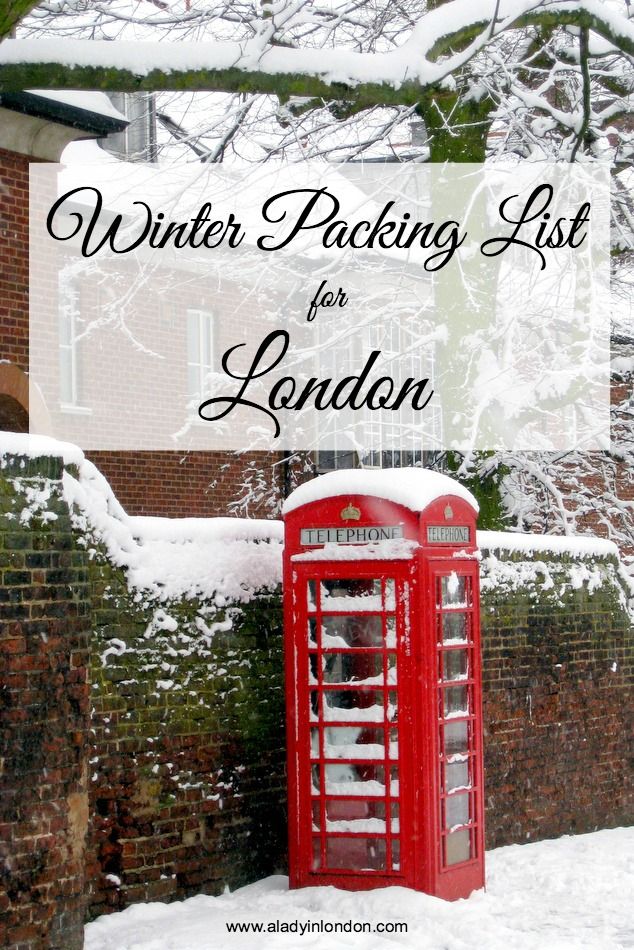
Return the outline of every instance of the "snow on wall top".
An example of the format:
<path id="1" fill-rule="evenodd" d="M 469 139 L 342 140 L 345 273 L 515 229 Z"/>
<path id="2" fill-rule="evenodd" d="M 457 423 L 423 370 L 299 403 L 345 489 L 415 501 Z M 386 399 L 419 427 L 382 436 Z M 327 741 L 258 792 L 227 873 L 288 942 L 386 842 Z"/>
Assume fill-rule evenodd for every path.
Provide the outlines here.
<path id="1" fill-rule="evenodd" d="M 361 469 L 337 471 L 323 475 L 298 487 L 284 503 L 283 514 L 287 514 L 303 505 L 335 496 L 347 495 L 375 496 L 401 505 L 415 512 L 420 512 L 436 499 L 446 495 L 452 495 L 462 498 L 478 513 L 478 505 L 473 495 L 458 482 L 440 473 L 419 468 L 401 468 L 376 470 Z"/>
<path id="2" fill-rule="evenodd" d="M 46 436 L 0 431 L 0 458 L 7 455 L 21 456 L 34 459 L 48 457 L 62 458 L 65 465 L 73 464 L 80 465 L 84 459 L 84 454 L 80 448 L 70 443 L 56 440 Z"/>
<path id="3" fill-rule="evenodd" d="M 591 536 L 565 536 L 541 535 L 494 531 L 477 531 L 477 546 L 487 551 L 521 552 L 530 555 L 537 553 L 545 553 L 566 554 L 573 557 L 603 557 L 618 556 L 618 548 L 614 542 L 604 539 Z"/>
<path id="4" fill-rule="evenodd" d="M 283 541 L 283 521 L 226 517 L 201 518 L 197 517 L 177 518 L 141 516 L 129 516 L 128 520 L 136 536 L 146 541 L 163 541 L 173 543 L 181 543 L 197 541 L 209 542 L 214 541 L 243 540 L 251 541 L 272 540 Z"/>
<path id="5" fill-rule="evenodd" d="M 51 457 L 63 459 L 65 465 L 76 465 L 79 470 L 79 480 L 65 472 L 63 476 L 64 496 L 72 511 L 75 528 L 88 538 L 88 551 L 92 551 L 89 540 L 102 544 L 111 562 L 125 571 L 130 588 L 141 595 L 157 597 L 163 601 L 184 598 L 198 598 L 220 606 L 230 602 L 247 602 L 259 591 L 276 589 L 281 581 L 283 522 L 229 518 L 186 518 L 182 519 L 130 517 L 119 503 L 106 479 L 77 446 L 46 437 L 0 431 L 0 470 L 7 455 L 34 459 Z"/>
<path id="6" fill-rule="evenodd" d="M 177 519 L 129 516 L 120 505 L 105 478 L 91 462 L 85 460 L 80 467 L 79 480 L 64 474 L 64 493 L 67 501 L 73 508 L 76 527 L 104 545 L 111 562 L 125 570 L 129 586 L 135 590 L 164 601 L 185 598 L 199 598 L 220 607 L 230 602 L 247 602 L 259 591 L 275 589 L 280 583 L 282 568 L 282 523 L 232 518 L 195 518 Z"/>
<path id="7" fill-rule="evenodd" d="M 178 518 L 130 517 L 120 505 L 105 478 L 76 446 L 42 436 L 0 432 L 0 467 L 2 456 L 14 455 L 31 458 L 58 457 L 79 467 L 79 480 L 64 474 L 64 497 L 74 509 L 76 529 L 87 532 L 103 544 L 111 561 L 125 570 L 131 589 L 162 599 L 199 598 L 217 604 L 249 601 L 257 591 L 276 589 L 281 582 L 283 522 L 232 518 Z M 471 494 L 449 477 L 419 469 L 374 471 L 345 471 L 322 476 L 297 489 L 285 505 L 286 513 L 303 504 L 338 493 L 377 494 L 417 510 L 447 492 L 461 496 L 475 507 Z M 546 536 L 505 532 L 477 531 L 477 543 L 485 551 L 523 552 L 528 556 L 542 551 L 582 558 L 615 556 L 619 553 L 614 542 L 587 536 Z M 488 571 L 488 562 L 483 562 L 483 570 Z"/>

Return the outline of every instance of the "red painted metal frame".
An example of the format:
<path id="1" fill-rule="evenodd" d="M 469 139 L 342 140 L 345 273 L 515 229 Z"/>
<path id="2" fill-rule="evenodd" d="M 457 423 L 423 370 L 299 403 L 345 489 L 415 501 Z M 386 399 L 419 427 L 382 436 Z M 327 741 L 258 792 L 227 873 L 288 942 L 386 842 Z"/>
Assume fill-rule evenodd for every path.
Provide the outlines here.
<path id="1" fill-rule="evenodd" d="M 438 499 L 419 515 L 384 499 L 353 495 L 330 498 L 296 509 L 286 517 L 284 586 L 289 814 L 289 870 L 291 887 L 325 884 L 356 890 L 400 884 L 448 899 L 463 897 L 484 884 L 481 697 L 479 625 L 478 564 L 475 558 L 475 520 L 471 507 L 453 495 Z M 312 871 L 312 809 L 309 704 L 309 669 L 307 579 L 352 579 L 395 578 L 403 590 L 407 584 L 411 602 L 398 604 L 397 630 L 399 778 L 400 869 L 389 871 L 341 869 Z M 458 644 L 439 650 L 437 628 L 444 611 L 437 609 L 435 593 L 437 578 L 454 574 L 470 578 L 473 590 L 472 604 L 467 611 L 454 611 L 469 616 L 473 642 L 468 646 L 469 676 L 456 684 L 467 688 L 470 699 L 469 716 L 454 716 L 450 722 L 466 721 L 473 740 L 468 759 L 471 790 L 458 792 L 472 802 L 467 828 L 472 843 L 470 859 L 448 866 L 443 862 L 443 804 L 449 796 L 444 793 L 439 698 L 447 688 L 439 683 L 442 653 L 462 649 Z M 299 543 L 301 527 L 338 526 L 343 506 L 356 505 L 362 512 L 357 525 L 402 524 L 404 536 L 420 545 L 411 559 L 375 560 L 292 561 L 294 555 L 310 550 Z M 426 544 L 427 524 L 442 524 L 450 504 L 452 523 L 470 527 L 469 545 Z M 390 724 L 375 723 L 382 731 L 387 756 Z M 388 666 L 385 643 L 381 650 L 384 673 Z M 385 810 L 386 842 L 392 816 Z M 324 727 L 320 725 L 320 757 L 322 761 Z M 319 828 L 323 829 L 324 811 L 321 805 Z"/>

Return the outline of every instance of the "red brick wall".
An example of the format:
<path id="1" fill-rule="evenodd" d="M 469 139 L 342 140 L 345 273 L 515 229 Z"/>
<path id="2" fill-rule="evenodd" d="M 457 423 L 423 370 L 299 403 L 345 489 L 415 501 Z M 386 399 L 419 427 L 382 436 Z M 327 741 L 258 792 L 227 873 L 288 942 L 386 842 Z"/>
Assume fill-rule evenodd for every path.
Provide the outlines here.
<path id="1" fill-rule="evenodd" d="M 68 511 L 60 496 L 61 460 L 47 459 L 28 462 L 18 460 L 4 468 L 0 505 L 0 789 L 0 946 L 6 950 L 80 950 L 83 945 L 85 839 L 88 816 L 88 774 L 89 694 L 87 671 L 89 654 L 90 613 L 85 552 L 74 550 Z M 42 474 L 53 480 L 46 511 L 57 517 L 42 524 L 36 516 L 23 523 L 18 516 L 29 506 L 13 486 L 20 480 L 28 487 L 47 490 Z"/>
<path id="2" fill-rule="evenodd" d="M 197 452 L 94 452 L 90 456 L 108 479 L 122 504 L 132 515 L 209 516 L 227 514 L 229 505 L 248 493 L 247 483 L 253 462 L 258 464 L 273 487 L 273 496 L 281 490 L 283 471 L 277 454 L 255 453 L 241 455 Z M 29 157 L 0 149 L 0 360 L 9 360 L 28 371 L 29 294 L 29 238 L 28 227 L 29 205 Z M 249 506 L 250 516 L 271 516 L 272 510 L 261 497 Z"/>
<path id="3" fill-rule="evenodd" d="M 223 516 L 229 513 L 229 506 L 253 490 L 254 499 L 247 509 L 249 517 L 278 517 L 278 509 L 271 506 L 282 497 L 284 470 L 279 453 L 246 453 L 242 454 L 202 452 L 179 453 L 165 452 L 93 452 L 88 455 L 109 481 L 119 501 L 129 514 L 183 517 Z M 253 482 L 255 471 L 261 471 L 271 491 L 265 491 L 259 481 Z"/>
<path id="4" fill-rule="evenodd" d="M 585 586 L 564 596 L 561 607 L 548 602 L 548 594 L 532 598 L 526 589 L 508 593 L 493 591 L 483 596 L 482 632 L 483 650 L 483 704 L 487 848 L 630 824 L 634 818 L 634 784 L 630 762 L 634 732 L 634 680 L 632 628 L 626 615 L 603 590 L 590 597 Z"/>
<path id="5" fill-rule="evenodd" d="M 29 327 L 28 294 L 29 258 L 28 253 L 28 225 L 29 209 L 28 186 L 29 157 L 0 149 L 0 359 L 8 359 L 16 363 L 25 371 L 28 367 L 28 331 Z"/>

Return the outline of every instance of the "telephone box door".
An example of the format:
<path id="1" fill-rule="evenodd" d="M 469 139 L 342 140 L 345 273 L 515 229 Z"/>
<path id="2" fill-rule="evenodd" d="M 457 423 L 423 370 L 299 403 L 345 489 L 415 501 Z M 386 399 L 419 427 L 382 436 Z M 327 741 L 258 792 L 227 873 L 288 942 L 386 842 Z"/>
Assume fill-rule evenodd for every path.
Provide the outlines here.
<path id="1" fill-rule="evenodd" d="M 428 650 L 424 651 L 420 680 L 430 682 L 429 669 L 435 670 L 436 690 L 432 700 L 431 721 L 436 723 L 436 760 L 438 771 L 432 784 L 436 789 L 436 858 L 430 865 L 437 878 L 430 881 L 432 892 L 449 900 L 483 886 L 483 808 L 482 783 L 481 685 L 479 626 L 478 564 L 472 560 L 430 558 L 428 562 L 428 582 L 425 596 L 429 626 Z"/>
<path id="2" fill-rule="evenodd" d="M 357 562 L 294 564 L 293 609 L 299 633 L 287 653 L 295 667 L 289 678 L 289 707 L 297 701 L 289 726 L 295 731 L 294 756 L 289 761 L 290 798 L 291 842 L 291 886 L 334 882 L 351 889 L 386 884 L 412 884 L 414 879 L 413 857 L 400 830 L 412 827 L 412 791 L 405 776 L 413 770 L 405 758 L 412 754 L 410 610 L 413 599 L 411 562 Z"/>

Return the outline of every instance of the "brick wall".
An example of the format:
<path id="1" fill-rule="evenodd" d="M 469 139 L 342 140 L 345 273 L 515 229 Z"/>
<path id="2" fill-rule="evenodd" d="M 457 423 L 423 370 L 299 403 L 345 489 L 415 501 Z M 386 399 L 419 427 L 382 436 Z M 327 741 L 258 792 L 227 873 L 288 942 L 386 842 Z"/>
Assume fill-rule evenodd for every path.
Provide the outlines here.
<path id="1" fill-rule="evenodd" d="M 28 342 L 29 320 L 28 298 L 29 250 L 28 224 L 29 212 L 28 181 L 29 157 L 0 149 L 0 282 L 0 359 L 12 360 L 23 370 L 28 370 Z"/>
<path id="2" fill-rule="evenodd" d="M 4 465 L 0 475 L 0 850 L 0 945 L 8 950 L 79 950 L 83 945 L 85 838 L 88 815 L 86 772 L 88 761 L 89 692 L 87 682 L 90 616 L 85 552 L 75 547 L 68 512 L 60 492 L 61 461 L 57 459 L 17 460 Z"/>
<path id="3" fill-rule="evenodd" d="M 503 583 L 489 584 L 485 575 L 482 602 L 483 672 L 483 716 L 485 737 L 487 848 L 632 823 L 634 816 L 634 778 L 630 762 L 634 746 L 634 641 L 631 622 L 620 601 L 618 576 L 609 561 L 592 565 L 542 555 L 533 580 L 511 589 Z M 531 562 L 520 560 L 516 567 L 525 573 Z"/>
<path id="4" fill-rule="evenodd" d="M 230 504 L 238 504 L 251 491 L 254 496 L 248 507 L 248 515 L 254 517 L 272 515 L 271 500 L 280 502 L 283 473 L 279 453 L 247 453 L 165 452 L 94 452 L 90 456 L 110 481 L 122 504 L 132 515 L 207 516 L 227 514 Z M 0 360 L 7 360 L 27 372 L 29 359 L 29 162 L 34 159 L 0 148 Z M 11 398 L 3 412 L 2 385 L 0 380 L 0 427 L 24 432 L 25 422 L 16 416 L 17 404 Z M 272 490 L 263 498 L 262 485 L 256 477 L 256 470 L 263 470 Z"/>
<path id="5" fill-rule="evenodd" d="M 87 455 L 105 475 L 122 505 L 130 514 L 181 517 L 226 515 L 234 504 L 239 506 L 239 513 L 255 517 L 278 516 L 284 476 L 280 453 L 249 452 L 237 454 L 231 453 L 196 452 L 182 453 L 166 452 L 93 452 Z M 240 500 L 252 496 L 251 500 L 240 506 Z"/>
<path id="6" fill-rule="evenodd" d="M 233 627 L 228 633 L 216 632 L 211 642 L 205 642 L 195 624 L 196 605 L 165 608 L 168 616 L 179 621 L 177 630 L 170 630 L 161 611 L 97 612 L 97 647 L 93 656 L 93 714 L 94 746 L 91 753 L 91 826 L 87 872 L 91 916 L 123 907 L 136 901 L 180 899 L 199 893 L 220 893 L 227 884 L 233 888 L 284 869 L 286 840 L 282 666 L 279 604 L 262 601 L 233 614 Z M 111 650 L 102 662 L 115 637 L 127 646 L 122 656 Z M 222 623 L 227 616 L 221 611 L 205 620 Z M 118 587 L 112 574 L 107 582 L 111 595 Z M 154 616 L 154 631 L 150 639 L 143 636 Z"/>
<path id="7" fill-rule="evenodd" d="M 119 573 L 98 558 L 91 566 L 95 602 L 98 606 L 93 672 L 95 746 L 93 751 L 91 860 L 92 914 L 123 907 L 136 900 L 181 898 L 200 891 L 213 892 L 285 869 L 283 686 L 279 615 L 274 601 L 257 602 L 234 613 L 234 628 L 205 644 L 196 628 L 197 604 L 133 605 Z M 487 847 L 630 823 L 634 817 L 634 799 L 628 753 L 632 732 L 632 629 L 622 601 L 623 589 L 616 562 L 610 559 L 578 561 L 552 556 L 515 558 L 500 553 L 483 561 L 484 724 L 485 735 Z M 205 625 L 227 620 L 223 609 L 205 615 Z M 113 640 L 125 643 L 125 652 L 110 648 Z"/>

